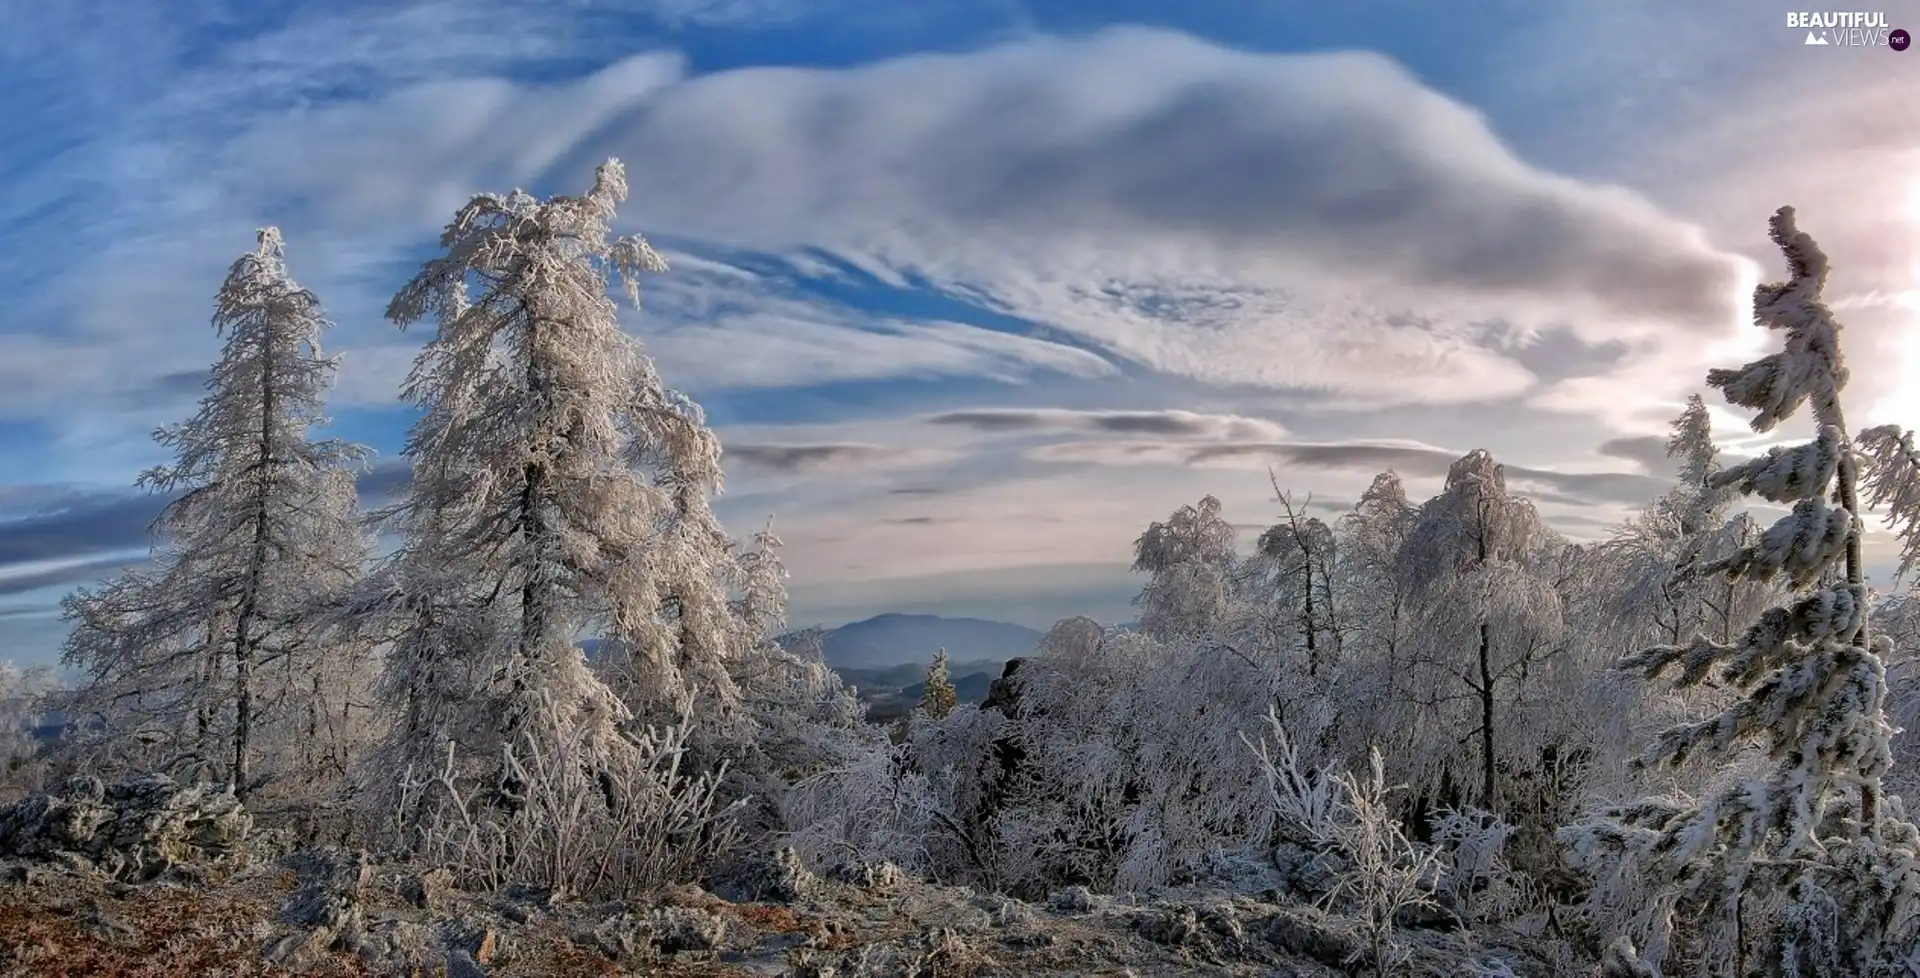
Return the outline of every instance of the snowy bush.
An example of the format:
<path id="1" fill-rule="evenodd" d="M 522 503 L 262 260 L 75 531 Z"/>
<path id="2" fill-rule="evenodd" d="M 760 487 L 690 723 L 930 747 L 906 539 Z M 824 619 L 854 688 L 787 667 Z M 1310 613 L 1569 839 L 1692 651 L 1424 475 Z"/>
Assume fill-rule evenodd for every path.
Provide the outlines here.
<path id="1" fill-rule="evenodd" d="M 736 808 L 719 803 L 717 772 L 685 772 L 681 766 L 688 749 L 684 727 L 645 731 L 620 758 L 629 766 L 601 765 L 593 774 L 572 759 L 585 744 L 549 741 L 528 733 L 502 747 L 502 764 L 510 773 L 515 794 L 507 801 L 505 818 L 498 816 L 499 801 L 474 791 L 456 760 L 456 744 L 448 743 L 445 763 L 438 771 L 406 772 L 398 787 L 398 805 L 390 814 L 389 831 L 427 864 L 449 866 L 466 885 L 494 891 L 512 882 L 577 897 L 624 897 L 697 877 L 739 841 L 731 820 Z"/>
<path id="2" fill-rule="evenodd" d="M 1269 713 L 1267 739 L 1247 742 L 1261 764 L 1269 804 L 1279 820 L 1281 834 L 1335 860 L 1331 884 L 1322 902 L 1328 908 L 1360 919 L 1373 972 L 1382 978 L 1401 967 L 1412 955 L 1395 936 L 1399 919 L 1412 908 L 1439 906 L 1433 895 L 1447 868 L 1439 851 L 1409 839 L 1389 803 L 1383 763 L 1376 751 L 1364 775 L 1305 768 L 1280 718 Z"/>

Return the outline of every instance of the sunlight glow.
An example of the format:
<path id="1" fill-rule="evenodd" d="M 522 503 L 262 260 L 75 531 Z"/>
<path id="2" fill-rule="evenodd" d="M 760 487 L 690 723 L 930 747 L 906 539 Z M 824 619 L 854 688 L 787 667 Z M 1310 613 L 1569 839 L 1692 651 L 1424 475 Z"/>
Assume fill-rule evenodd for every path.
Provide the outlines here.
<path id="1" fill-rule="evenodd" d="M 1906 325 L 1897 341 L 1901 383 L 1873 406 L 1870 416 L 1875 423 L 1893 423 L 1920 429 L 1920 244 L 1916 244 L 1909 268 L 1909 288 L 1892 293 L 1888 298 L 1891 305 L 1905 312 Z M 1913 240 L 1920 243 L 1920 178 L 1916 178 L 1911 185 L 1903 211 L 1914 233 Z"/>

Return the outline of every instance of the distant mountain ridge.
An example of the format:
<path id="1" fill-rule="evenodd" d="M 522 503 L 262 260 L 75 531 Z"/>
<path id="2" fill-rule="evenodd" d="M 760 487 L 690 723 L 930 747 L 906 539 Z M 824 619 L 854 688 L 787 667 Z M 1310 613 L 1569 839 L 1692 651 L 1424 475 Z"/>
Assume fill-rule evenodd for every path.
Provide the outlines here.
<path id="1" fill-rule="evenodd" d="M 875 669 L 912 663 L 925 665 L 937 649 L 945 648 L 951 662 L 1000 661 L 1032 653 L 1042 638 L 1041 632 L 1021 625 L 975 618 L 951 618 L 937 615 L 888 613 L 823 631 L 822 651 L 827 664 L 837 669 Z M 799 633 L 782 636 L 784 641 Z"/>

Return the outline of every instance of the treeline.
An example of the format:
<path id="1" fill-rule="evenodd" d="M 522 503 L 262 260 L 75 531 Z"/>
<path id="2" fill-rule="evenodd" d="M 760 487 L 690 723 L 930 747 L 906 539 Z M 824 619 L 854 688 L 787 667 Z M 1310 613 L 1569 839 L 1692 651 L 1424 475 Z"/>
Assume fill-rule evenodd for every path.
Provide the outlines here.
<path id="1" fill-rule="evenodd" d="M 264 818 L 299 832 L 454 869 L 467 887 L 535 886 L 577 896 L 620 896 L 703 876 L 740 853 L 786 844 L 816 865 L 889 861 L 931 878 L 1038 898 L 1074 886 L 1111 892 L 1208 883 L 1316 903 L 1360 929 L 1375 972 L 1392 972 L 1408 926 L 1496 927 L 1528 935 L 1564 970 L 1602 965 L 1614 973 L 1905 975 L 1920 942 L 1920 836 L 1903 811 L 1915 780 L 1890 717 L 1920 708 L 1909 679 L 1920 604 L 1867 588 L 1860 550 L 1864 506 L 1885 509 L 1910 566 L 1920 551 L 1920 456 L 1901 430 L 1847 428 L 1839 325 L 1821 299 L 1827 260 L 1783 208 L 1772 223 L 1790 275 L 1755 292 L 1756 321 L 1784 337 L 1782 350 L 1707 378 L 1762 431 L 1805 409 L 1816 437 L 1725 468 L 1697 396 L 1673 425 L 1678 483 L 1603 543 L 1575 546 L 1549 529 L 1486 451 L 1460 457 L 1437 496 L 1416 503 L 1391 471 L 1331 522 L 1275 485 L 1279 516 L 1247 554 L 1212 496 L 1152 524 L 1135 541 L 1139 626 L 1064 620 L 977 705 L 959 704 L 937 656 L 920 707 L 894 735 L 862 720 L 859 701 L 806 645 L 783 649 L 786 577 L 771 529 L 737 542 L 714 517 L 721 449 L 696 404 L 668 388 L 617 319 L 612 279 L 636 302 L 642 277 L 666 268 L 644 239 L 611 233 L 624 171 L 610 160 L 584 196 L 477 195 L 453 216 L 433 257 L 387 306 L 395 325 L 431 327 L 401 395 L 420 411 L 403 449 L 413 477 L 398 503 L 363 513 L 352 480 L 365 450 L 314 436 L 338 362 L 322 353 L 323 306 L 291 278 L 277 231 L 235 262 L 214 303 L 224 348 L 195 415 L 156 434 L 175 459 L 140 480 L 167 497 L 151 562 L 66 600 L 75 688 L 39 697 L 72 721 L 51 750 L 8 755 L 15 779 L 157 771 L 226 785 Z M 1768 528 L 1740 509 L 1743 497 L 1790 509 Z"/>
<path id="2" fill-rule="evenodd" d="M 1827 260 L 1783 208 L 1772 224 L 1791 276 L 1755 292 L 1755 322 L 1783 335 L 1783 350 L 1707 378 L 1763 432 L 1804 409 L 1816 437 L 1724 468 L 1698 395 L 1671 428 L 1678 482 L 1603 542 L 1576 546 L 1552 531 L 1483 450 L 1455 461 L 1439 494 L 1416 503 L 1391 471 L 1331 523 L 1275 485 L 1279 516 L 1247 554 L 1212 496 L 1154 523 L 1135 541 L 1135 570 L 1145 575 L 1138 628 L 1118 631 L 1081 618 L 1060 623 L 994 703 L 919 717 L 895 757 L 820 775 L 795 788 L 798 839 L 816 855 L 846 849 L 899 861 L 934 876 L 1036 896 L 1064 885 L 1127 891 L 1225 878 L 1280 880 L 1283 891 L 1348 912 L 1370 932 L 1379 969 L 1398 959 L 1396 929 L 1435 907 L 1455 924 L 1529 934 L 1566 975 L 1608 959 L 1613 974 L 1896 975 L 1920 959 L 1920 839 L 1900 797 L 1917 787 L 1911 740 L 1888 721 L 1920 713 L 1913 666 L 1920 625 L 1911 595 L 1869 590 L 1860 553 L 1864 505 L 1882 507 L 1912 566 L 1920 456 L 1898 428 L 1847 431 L 1840 326 L 1820 298 Z M 1789 508 L 1768 527 L 1741 508 L 1743 499 Z"/>

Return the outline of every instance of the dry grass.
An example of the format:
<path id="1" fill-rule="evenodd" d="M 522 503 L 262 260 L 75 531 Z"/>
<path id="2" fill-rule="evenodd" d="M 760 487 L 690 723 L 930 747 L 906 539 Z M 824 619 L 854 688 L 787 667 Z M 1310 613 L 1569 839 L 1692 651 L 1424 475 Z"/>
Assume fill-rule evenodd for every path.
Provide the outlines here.
<path id="1" fill-rule="evenodd" d="M 79 978 L 83 976 L 126 976 L 130 978 L 186 978 L 190 976 L 260 976 L 293 974 L 260 958 L 265 925 L 292 887 L 289 874 L 277 874 L 229 887 L 141 887 L 116 898 L 105 885 L 75 877 L 62 877 L 57 893 L 48 894 L 27 886 L 12 887 L 0 894 L 0 976 L 7 978 Z M 330 955 L 300 973 L 325 976 L 366 976 L 371 974 L 348 956 Z"/>

